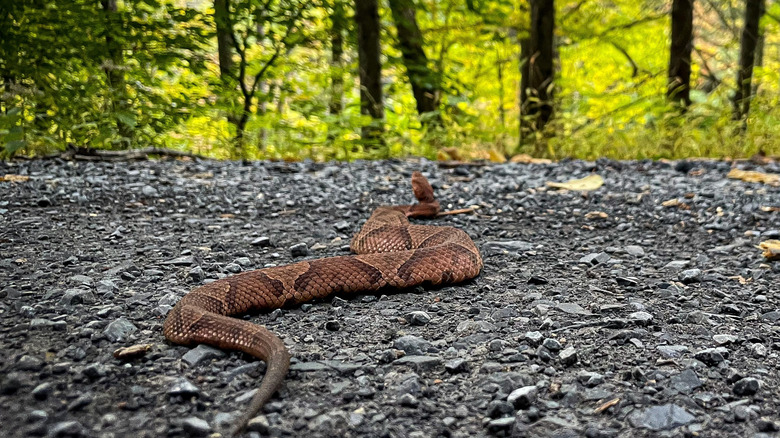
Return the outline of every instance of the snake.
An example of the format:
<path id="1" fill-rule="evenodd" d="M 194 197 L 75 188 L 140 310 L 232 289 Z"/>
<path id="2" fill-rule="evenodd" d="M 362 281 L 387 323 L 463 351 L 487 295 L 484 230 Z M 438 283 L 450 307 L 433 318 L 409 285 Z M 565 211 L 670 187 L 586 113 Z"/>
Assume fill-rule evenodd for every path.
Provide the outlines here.
<path id="1" fill-rule="evenodd" d="M 378 206 L 349 244 L 354 254 L 301 261 L 296 263 L 244 272 L 211 282 L 195 288 L 180 299 L 167 315 L 163 325 L 164 336 L 172 343 L 190 346 L 204 344 L 227 350 L 237 350 L 258 358 L 267 364 L 264 376 L 248 407 L 234 424 L 228 435 L 238 435 L 282 385 L 290 365 L 291 354 L 281 339 L 265 327 L 248 321 L 231 317 L 253 311 L 267 311 L 301 303 L 335 294 L 370 293 L 385 288 L 408 288 L 427 284 L 434 285 L 455 284 L 477 277 L 483 266 L 479 249 L 467 233 L 456 227 L 409 223 L 409 218 L 434 218 L 440 213 L 440 206 L 428 181 L 419 171 L 412 174 L 412 189 L 418 203 L 407 205 Z"/>

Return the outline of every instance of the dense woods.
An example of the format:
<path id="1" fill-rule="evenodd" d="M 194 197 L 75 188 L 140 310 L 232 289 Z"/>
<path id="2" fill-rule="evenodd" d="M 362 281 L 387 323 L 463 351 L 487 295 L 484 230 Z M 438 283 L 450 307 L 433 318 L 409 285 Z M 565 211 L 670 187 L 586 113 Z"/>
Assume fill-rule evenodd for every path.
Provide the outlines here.
<path id="1" fill-rule="evenodd" d="M 314 0 L 141 0 L 61 1 L 27 0 L 0 4 L 0 154 L 47 154 L 72 146 L 105 149 L 167 147 L 221 158 L 324 159 L 374 158 L 414 154 L 437 158 L 489 158 L 497 161 L 520 153 L 552 157 L 652 158 L 690 156 L 746 156 L 758 152 L 780 154 L 780 3 L 761 0 L 526 0 Z"/>

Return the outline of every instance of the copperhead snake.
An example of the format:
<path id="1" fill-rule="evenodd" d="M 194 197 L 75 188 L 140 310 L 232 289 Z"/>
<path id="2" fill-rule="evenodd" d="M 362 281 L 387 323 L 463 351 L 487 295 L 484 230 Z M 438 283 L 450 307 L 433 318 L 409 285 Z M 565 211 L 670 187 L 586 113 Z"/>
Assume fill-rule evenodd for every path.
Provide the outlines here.
<path id="1" fill-rule="evenodd" d="M 419 203 L 411 205 L 378 207 L 351 241 L 350 248 L 356 255 L 341 256 L 311 260 L 246 272 L 215 281 L 196 288 L 182 298 L 169 313 L 163 325 L 164 336 L 173 343 L 186 345 L 207 344 L 224 349 L 242 351 L 267 362 L 266 373 L 248 408 L 236 424 L 232 434 L 238 434 L 280 387 L 289 368 L 290 354 L 282 341 L 265 327 L 230 317 L 253 310 L 267 310 L 304 302 L 336 293 L 352 293 L 376 291 L 384 287 L 408 288 L 426 283 L 435 285 L 457 283 L 476 277 L 482 269 L 482 260 L 477 246 L 465 232 L 454 227 L 410 224 L 407 218 L 435 217 L 439 212 L 439 203 L 434 199 L 432 187 L 421 173 L 415 171 L 412 177 L 413 192 Z"/>

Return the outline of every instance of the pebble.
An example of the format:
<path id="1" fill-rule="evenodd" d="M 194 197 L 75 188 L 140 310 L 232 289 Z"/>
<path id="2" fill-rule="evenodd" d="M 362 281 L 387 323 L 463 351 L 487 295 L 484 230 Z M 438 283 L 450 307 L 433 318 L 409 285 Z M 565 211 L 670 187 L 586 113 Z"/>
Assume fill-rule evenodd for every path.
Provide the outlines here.
<path id="1" fill-rule="evenodd" d="M 193 396 L 199 396 L 200 392 L 199 388 L 191 383 L 190 381 L 185 378 L 179 378 L 170 386 L 167 392 L 169 395 L 186 397 Z"/>
<path id="2" fill-rule="evenodd" d="M 513 391 L 508 395 L 507 400 L 515 409 L 528 409 L 536 400 L 537 392 L 538 390 L 536 386 L 524 386 Z"/>
<path id="3" fill-rule="evenodd" d="M 210 433 L 212 429 L 208 422 L 204 420 L 197 417 L 187 417 L 182 420 L 182 427 L 185 432 L 191 436 L 201 437 L 206 436 Z"/>
<path id="4" fill-rule="evenodd" d="M 701 281 L 702 273 L 701 269 L 688 269 L 679 273 L 678 277 L 680 281 L 684 284 L 689 284 L 696 283 Z"/>
<path id="5" fill-rule="evenodd" d="M 464 373 L 469 371 L 470 367 L 468 362 L 464 359 L 460 358 L 450 360 L 446 361 L 444 365 L 446 371 L 452 374 Z"/>
<path id="6" fill-rule="evenodd" d="M 407 314 L 405 318 L 411 325 L 416 326 L 423 326 L 427 324 L 431 321 L 431 316 L 427 312 L 421 311 L 414 311 Z"/>
<path id="7" fill-rule="evenodd" d="M 224 351 L 204 344 L 201 344 L 190 350 L 182 356 L 182 360 L 190 366 L 195 366 L 209 359 L 222 357 L 226 355 Z"/>
<path id="8" fill-rule="evenodd" d="M 302 242 L 290 247 L 290 252 L 292 257 L 304 257 L 310 255 L 309 249 L 306 243 Z"/>
<path id="9" fill-rule="evenodd" d="M 63 421 L 52 424 L 48 429 L 47 438 L 76 438 L 88 436 L 87 431 L 82 424 L 74 420 L 67 421 Z"/>
<path id="10" fill-rule="evenodd" d="M 726 359 L 730 355 L 727 349 L 723 347 L 717 347 L 715 348 L 710 348 L 698 351 L 694 355 L 695 358 L 700 361 L 709 366 L 717 366 Z"/>
<path id="11" fill-rule="evenodd" d="M 695 417 L 682 407 L 675 404 L 664 404 L 666 405 L 654 406 L 636 411 L 634 411 L 628 418 L 635 427 L 643 427 L 655 431 L 669 430 L 686 425 L 694 421 Z"/>
<path id="12" fill-rule="evenodd" d="M 118 342 L 127 340 L 128 336 L 138 330 L 134 324 L 123 317 L 108 323 L 103 333 L 110 342 Z"/>
<path id="13" fill-rule="evenodd" d="M 428 341 L 419 337 L 410 335 L 406 335 L 398 338 L 394 342 L 394 348 L 404 351 L 408 355 L 422 355 L 427 352 L 428 352 L 431 347 L 431 343 Z"/>
<path id="14" fill-rule="evenodd" d="M 750 377 L 746 377 L 737 381 L 733 386 L 732 391 L 735 395 L 740 396 L 751 396 L 756 394 L 760 388 L 760 383 L 757 379 Z"/>
<path id="15" fill-rule="evenodd" d="M 559 359 L 562 365 L 567 366 L 571 366 L 577 363 L 578 359 L 578 355 L 576 349 L 573 347 L 568 347 L 559 352 Z"/>

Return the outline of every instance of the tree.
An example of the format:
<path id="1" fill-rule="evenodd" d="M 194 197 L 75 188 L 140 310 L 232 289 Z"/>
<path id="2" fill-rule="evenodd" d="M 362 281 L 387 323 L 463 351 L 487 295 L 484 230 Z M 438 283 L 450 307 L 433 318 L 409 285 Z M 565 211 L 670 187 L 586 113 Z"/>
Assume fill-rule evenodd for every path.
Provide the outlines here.
<path id="1" fill-rule="evenodd" d="M 346 15 L 343 0 L 333 0 L 333 9 L 331 15 L 331 30 L 330 34 L 331 48 L 331 94 L 328 108 L 331 115 L 340 114 L 343 108 L 344 80 L 344 35 L 347 25 Z"/>
<path id="2" fill-rule="evenodd" d="M 223 92 L 230 95 L 223 96 L 223 103 L 227 104 L 227 119 L 235 128 L 235 152 L 245 157 L 245 138 L 246 128 L 256 103 L 257 93 L 262 87 L 263 80 L 271 67 L 284 55 L 305 41 L 304 28 L 304 14 L 313 4 L 307 1 L 271 0 L 262 4 L 252 0 L 215 0 L 214 18 L 217 29 L 218 54 L 220 61 L 220 74 Z M 235 67 L 234 53 L 238 55 L 238 62 Z M 261 49 L 258 56 L 256 46 Z"/>
<path id="3" fill-rule="evenodd" d="M 758 45 L 760 28 L 759 23 L 761 18 L 765 12 L 765 0 L 747 0 L 746 5 L 744 23 L 741 37 L 739 67 L 737 77 L 736 91 L 733 102 L 734 104 L 734 120 L 743 120 L 743 129 L 747 128 L 744 122 L 749 112 L 752 89 L 751 85 L 753 69 L 756 58 L 756 50 Z"/>
<path id="4" fill-rule="evenodd" d="M 368 115 L 374 120 L 371 124 L 362 128 L 362 140 L 367 143 L 376 143 L 380 140 L 383 129 L 384 112 L 381 81 L 380 40 L 379 34 L 380 25 L 377 0 L 356 0 L 355 7 L 355 18 L 357 22 L 360 90 L 361 114 Z"/>
<path id="5" fill-rule="evenodd" d="M 693 12 L 694 0 L 673 0 L 671 15 L 671 42 L 668 75 L 667 96 L 671 101 L 679 103 L 684 108 L 691 104 L 690 93 L 691 58 L 693 44 Z"/>
<path id="6" fill-rule="evenodd" d="M 531 0 L 530 4 L 531 8 L 530 34 L 527 40 L 521 39 L 521 70 L 523 74 L 521 81 L 521 141 L 529 130 L 541 130 L 551 118 L 553 113 L 553 78 L 555 5 L 553 0 Z"/>
<path id="7" fill-rule="evenodd" d="M 424 123 L 430 119 L 426 114 L 437 111 L 439 98 L 441 93 L 440 82 L 436 74 L 429 68 L 428 59 L 423 48 L 423 37 L 415 16 L 416 11 L 414 0 L 390 0 L 389 3 L 397 31 L 398 43 L 407 71 L 408 76 L 416 103 L 418 114 L 421 115 Z"/>

